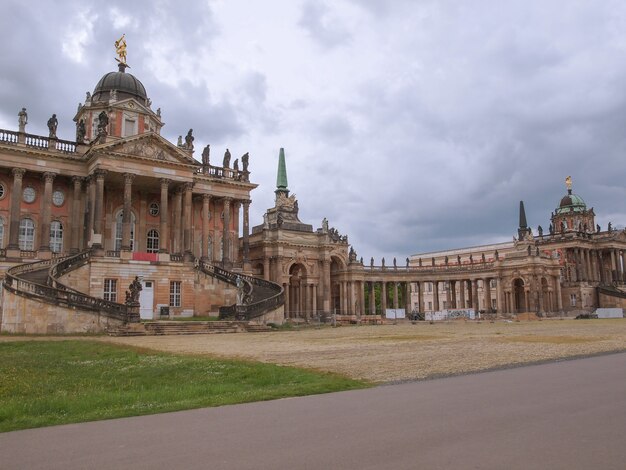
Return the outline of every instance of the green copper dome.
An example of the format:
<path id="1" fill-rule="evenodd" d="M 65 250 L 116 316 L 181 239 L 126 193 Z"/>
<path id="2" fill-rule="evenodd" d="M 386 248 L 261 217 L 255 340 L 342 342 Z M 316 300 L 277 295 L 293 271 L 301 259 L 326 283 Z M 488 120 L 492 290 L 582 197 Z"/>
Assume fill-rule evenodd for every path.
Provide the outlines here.
<path id="1" fill-rule="evenodd" d="M 571 190 L 568 190 L 568 194 L 561 199 L 559 207 L 555 210 L 557 214 L 561 214 L 571 212 L 583 212 L 587 210 L 586 204 L 581 197 L 577 195 L 572 193 Z"/>

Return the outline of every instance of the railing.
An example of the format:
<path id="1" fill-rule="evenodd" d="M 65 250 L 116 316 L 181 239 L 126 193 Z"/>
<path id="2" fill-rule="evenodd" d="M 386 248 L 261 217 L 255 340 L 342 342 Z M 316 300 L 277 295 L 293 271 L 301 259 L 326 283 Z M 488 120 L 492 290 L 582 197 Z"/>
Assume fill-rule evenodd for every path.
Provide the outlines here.
<path id="1" fill-rule="evenodd" d="M 82 252 L 78 254 L 53 260 L 52 259 L 31 263 L 19 265 L 9 269 L 5 274 L 4 287 L 11 292 L 36 298 L 42 301 L 100 312 L 106 316 L 126 322 L 139 322 L 139 316 L 129 314 L 127 306 L 87 295 L 60 283 L 56 277 L 61 275 L 86 263 L 89 259 L 89 252 Z M 53 285 L 43 285 L 18 276 L 27 273 L 42 270 L 49 266 L 47 283 Z"/>
<path id="2" fill-rule="evenodd" d="M 183 260 L 183 255 L 175 254 L 170 254 L 170 261 L 175 262 L 182 262 Z"/>
<path id="3" fill-rule="evenodd" d="M 219 167 L 208 165 L 198 170 L 197 174 L 202 174 L 210 176 L 217 178 L 221 178 L 230 179 L 237 181 L 249 181 L 249 172 L 245 172 L 240 170 L 236 170 L 228 168 Z"/>
<path id="4" fill-rule="evenodd" d="M 28 259 L 37 257 L 37 251 L 29 250 L 20 250 L 20 257 L 22 258 L 26 258 Z"/>
<path id="5" fill-rule="evenodd" d="M 488 262 L 478 262 L 470 264 L 439 265 L 415 266 L 404 267 L 396 266 L 364 266 L 364 270 L 374 273 L 390 273 L 394 272 L 403 273 L 431 273 L 454 272 L 481 271 L 494 269 L 496 262 L 490 261 Z"/>
<path id="6" fill-rule="evenodd" d="M 55 147 L 57 151 L 65 153 L 75 153 L 76 151 L 76 143 L 71 141 L 62 140 L 58 140 L 56 141 L 56 145 Z"/>
<path id="7" fill-rule="evenodd" d="M 1 129 L 0 130 L 0 142 L 5 143 L 13 144 L 17 144 L 19 139 L 19 134 L 18 132 Z"/>
<path id="8" fill-rule="evenodd" d="M 279 307 L 284 304 L 284 291 L 282 287 L 272 282 L 246 275 L 235 273 L 213 265 L 209 263 L 207 259 L 200 259 L 198 263 L 199 269 L 206 274 L 233 285 L 237 285 L 237 279 L 241 279 L 246 287 L 243 294 L 254 300 L 255 294 L 255 286 L 261 288 L 256 290 L 258 292 L 267 291 L 270 295 L 265 297 L 260 300 L 240 305 L 237 304 L 220 308 L 220 318 L 233 317 L 238 320 L 250 320 Z"/>
<path id="9" fill-rule="evenodd" d="M 120 251 L 112 250 L 108 250 L 105 252 L 105 256 L 108 257 L 119 258 L 120 256 Z"/>
<path id="10" fill-rule="evenodd" d="M 49 145 L 49 139 L 50 138 L 31 134 L 25 134 L 25 145 L 31 147 L 42 149 L 48 149 Z"/>

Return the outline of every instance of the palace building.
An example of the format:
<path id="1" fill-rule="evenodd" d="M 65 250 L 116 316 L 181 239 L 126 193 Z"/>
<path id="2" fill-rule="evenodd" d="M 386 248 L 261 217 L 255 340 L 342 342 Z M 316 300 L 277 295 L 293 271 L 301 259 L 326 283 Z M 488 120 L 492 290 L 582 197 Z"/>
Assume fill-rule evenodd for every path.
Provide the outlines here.
<path id="1" fill-rule="evenodd" d="M 3 279 L 1 331 L 39 333 L 102 331 L 121 331 L 144 320 L 189 316 L 217 315 L 242 322 L 281 322 L 287 318 L 308 320 L 334 314 L 356 321 L 382 321 L 387 310 L 401 308 L 414 313 L 464 308 L 504 315 L 526 312 L 548 315 L 591 311 L 598 307 L 624 307 L 626 231 L 596 226 L 594 213 L 572 189 L 568 178 L 567 191 L 551 216 L 549 229 L 533 232 L 527 224 L 522 202 L 517 236 L 512 242 L 413 255 L 403 263 L 364 263 L 347 239 L 323 219 L 318 228 L 299 220 L 298 200 L 288 190 L 285 152 L 280 149 L 275 204 L 266 211 L 263 222 L 249 229 L 250 192 L 258 186 L 250 180 L 249 154 L 241 156 L 242 169 L 232 162 L 228 149 L 220 161 L 212 163 L 209 145 L 201 151 L 194 149 L 192 129 L 175 144 L 160 135 L 163 124 L 160 107 L 154 111 L 151 99 L 141 81 L 128 72 L 123 49 L 117 71 L 104 74 L 75 113 L 76 139 L 58 139 L 56 114 L 49 119 L 47 137 L 27 133 L 27 109 L 18 113 L 18 130 L 0 130 L 0 275 Z M 201 162 L 194 158 L 194 152 L 201 153 Z"/>

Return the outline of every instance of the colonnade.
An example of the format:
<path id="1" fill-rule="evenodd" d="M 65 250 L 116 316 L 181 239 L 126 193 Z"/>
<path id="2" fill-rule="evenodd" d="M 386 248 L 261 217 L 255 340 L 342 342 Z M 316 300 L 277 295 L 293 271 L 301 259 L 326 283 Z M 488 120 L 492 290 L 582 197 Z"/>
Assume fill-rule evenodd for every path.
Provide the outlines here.
<path id="1" fill-rule="evenodd" d="M 572 261 L 573 269 L 568 274 L 568 281 L 575 282 L 585 281 L 588 282 L 599 282 L 603 284 L 607 284 L 615 282 L 626 282 L 625 272 L 626 262 L 626 250 L 622 250 L 615 248 L 568 248 L 565 253 L 566 258 Z"/>

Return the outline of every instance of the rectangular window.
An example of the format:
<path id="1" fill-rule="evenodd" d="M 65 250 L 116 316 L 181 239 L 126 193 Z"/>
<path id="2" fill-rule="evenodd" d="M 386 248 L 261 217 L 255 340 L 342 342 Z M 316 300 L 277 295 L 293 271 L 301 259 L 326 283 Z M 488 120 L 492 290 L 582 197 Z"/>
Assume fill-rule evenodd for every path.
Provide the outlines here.
<path id="1" fill-rule="evenodd" d="M 124 136 L 131 136 L 136 134 L 136 127 L 135 125 L 136 121 L 128 119 L 125 119 L 124 124 Z"/>
<path id="2" fill-rule="evenodd" d="M 117 279 L 104 279 L 104 293 L 103 298 L 108 301 L 117 302 Z"/>
<path id="3" fill-rule="evenodd" d="M 497 283 L 496 279 L 491 279 L 490 284 L 491 288 L 494 289 L 497 287 Z"/>
<path id="4" fill-rule="evenodd" d="M 181 281 L 170 281 L 170 298 L 169 307 L 181 307 Z"/>
<path id="5" fill-rule="evenodd" d="M 442 303 L 443 303 L 443 309 L 447 309 L 447 301 L 444 300 Z"/>
<path id="6" fill-rule="evenodd" d="M 432 292 L 433 288 L 433 284 L 430 282 L 428 282 L 427 285 L 427 290 L 428 292 Z"/>
<path id="7" fill-rule="evenodd" d="M 497 306 L 497 302 L 496 299 L 492 299 L 491 304 L 493 305 L 491 305 L 493 310 L 496 310 Z"/>
<path id="8" fill-rule="evenodd" d="M 429 301 L 428 304 L 428 310 L 431 311 L 432 311 L 432 301 Z"/>
<path id="9" fill-rule="evenodd" d="M 576 294 L 571 294 L 570 297 L 570 305 L 574 307 L 574 305 L 575 307 L 577 302 L 576 295 Z"/>

